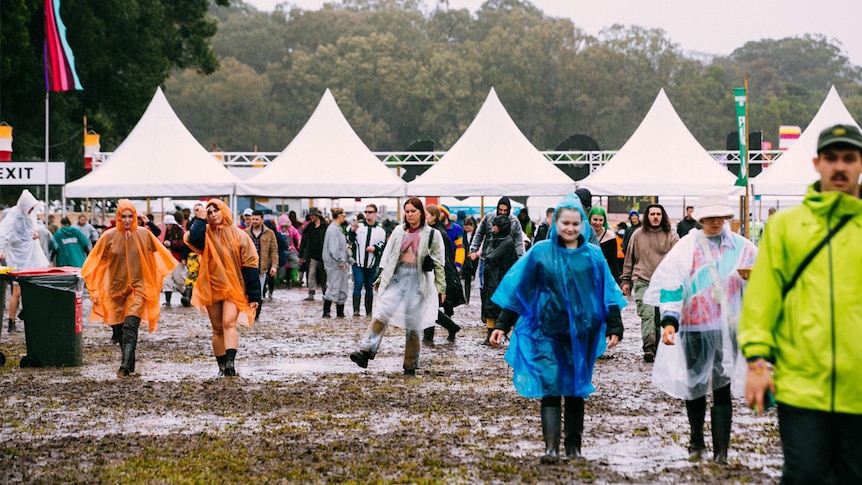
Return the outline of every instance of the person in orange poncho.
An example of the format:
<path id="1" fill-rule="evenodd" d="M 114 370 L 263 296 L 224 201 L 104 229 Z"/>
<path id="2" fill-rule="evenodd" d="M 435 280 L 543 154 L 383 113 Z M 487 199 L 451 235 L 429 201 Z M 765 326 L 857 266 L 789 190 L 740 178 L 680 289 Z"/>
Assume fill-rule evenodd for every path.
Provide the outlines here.
<path id="1" fill-rule="evenodd" d="M 221 199 L 210 199 L 206 205 L 206 220 L 195 218 L 185 237 L 186 244 L 199 255 L 199 268 L 197 280 L 193 290 L 191 304 L 209 316 L 213 330 L 212 345 L 219 369 L 219 376 L 236 376 L 235 361 L 238 345 L 237 323 L 248 326 L 254 321 L 255 311 L 261 299 L 257 251 L 249 235 L 234 225 L 229 207 Z"/>
<path id="2" fill-rule="evenodd" d="M 103 322 L 111 327 L 113 332 L 112 341 L 119 343 L 122 351 L 122 360 L 118 372 L 119 377 L 130 376 L 135 370 L 135 353 L 140 321 L 146 322 L 151 333 L 157 329 L 160 312 L 159 297 L 164 277 L 172 272 L 178 263 L 150 231 L 138 225 L 137 211 L 131 201 L 123 199 L 118 202 L 116 226 L 104 232 L 84 262 L 81 273 L 93 302 L 90 321 Z"/>

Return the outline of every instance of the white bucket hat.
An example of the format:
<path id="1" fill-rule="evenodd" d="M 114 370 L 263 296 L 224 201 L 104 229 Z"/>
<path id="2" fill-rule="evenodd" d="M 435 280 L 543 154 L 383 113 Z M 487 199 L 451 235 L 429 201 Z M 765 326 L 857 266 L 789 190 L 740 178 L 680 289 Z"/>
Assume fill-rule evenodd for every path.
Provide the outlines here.
<path id="1" fill-rule="evenodd" d="M 705 191 L 700 197 L 697 205 L 693 213 L 693 217 L 696 221 L 700 221 L 706 218 L 716 217 L 731 218 L 734 216 L 734 209 L 728 203 L 728 192 L 720 189 Z"/>
<path id="2" fill-rule="evenodd" d="M 176 225 L 178 224 L 174 216 L 170 214 L 164 215 L 163 222 L 166 226 L 167 225 L 171 224 Z"/>

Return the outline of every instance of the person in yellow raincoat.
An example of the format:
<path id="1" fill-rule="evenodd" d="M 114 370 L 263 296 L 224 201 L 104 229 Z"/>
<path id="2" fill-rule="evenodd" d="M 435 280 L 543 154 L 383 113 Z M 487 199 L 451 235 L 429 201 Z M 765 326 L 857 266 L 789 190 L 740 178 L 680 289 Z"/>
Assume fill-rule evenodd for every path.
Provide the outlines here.
<path id="1" fill-rule="evenodd" d="M 159 297 L 164 277 L 170 274 L 178 263 L 149 230 L 138 225 L 137 211 L 129 199 L 121 199 L 118 204 L 116 226 L 104 232 L 85 261 L 81 273 L 93 302 L 90 321 L 103 322 L 112 328 L 114 342 L 119 343 L 122 353 L 122 360 L 118 372 L 120 378 L 135 373 L 135 353 L 140 321 L 147 323 L 152 334 L 157 328 L 160 312 Z"/>
<path id="2" fill-rule="evenodd" d="M 237 323 L 250 327 L 255 318 L 255 311 L 261 299 L 257 251 L 249 235 L 234 225 L 229 207 L 221 199 L 210 199 L 205 206 L 206 219 L 195 219 L 185 236 L 185 243 L 199 255 L 198 277 L 192 293 L 191 304 L 209 316 L 213 330 L 212 345 L 219 369 L 219 376 L 236 376 L 235 359 L 238 348 Z"/>

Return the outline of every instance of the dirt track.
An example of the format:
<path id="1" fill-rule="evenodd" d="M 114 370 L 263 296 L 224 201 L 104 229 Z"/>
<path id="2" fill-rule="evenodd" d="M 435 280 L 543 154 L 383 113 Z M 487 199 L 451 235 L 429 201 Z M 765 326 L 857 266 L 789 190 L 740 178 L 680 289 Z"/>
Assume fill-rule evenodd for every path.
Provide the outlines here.
<path id="1" fill-rule="evenodd" d="M 23 333 L 1 334 L 0 347 L 9 361 L 0 371 L 0 483 L 295 483 L 299 482 L 410 483 L 775 483 L 779 477 L 782 460 L 775 415 L 755 418 L 742 400 L 736 400 L 729 466 L 687 462 L 688 427 L 683 404 L 661 393 L 650 384 L 650 365 L 641 361 L 639 322 L 631 304 L 623 312 L 627 338 L 603 360 L 598 361 L 594 382 L 598 390 L 587 400 L 583 450 L 586 460 L 550 466 L 538 465 L 542 445 L 538 401 L 520 398 L 511 386 L 511 371 L 503 360 L 504 350 L 480 346 L 485 331 L 478 320 L 479 301 L 457 309 L 455 319 L 465 327 L 455 343 L 448 343 L 441 328 L 434 347 L 423 346 L 420 369 L 415 378 L 402 376 L 403 333 L 390 328 L 377 358 L 364 371 L 347 359 L 369 322 L 366 318 L 321 319 L 321 302 L 303 302 L 304 290 L 280 288 L 264 307 L 261 321 L 250 329 L 242 329 L 236 379 L 215 379 L 216 365 L 211 353 L 209 324 L 205 316 L 190 308 L 166 308 L 157 334 L 142 334 L 138 348 L 138 377 L 117 379 L 120 350 L 109 342 L 111 332 L 101 324 L 84 325 L 84 365 L 79 368 L 19 369 L 18 364 L 25 351 Z"/>

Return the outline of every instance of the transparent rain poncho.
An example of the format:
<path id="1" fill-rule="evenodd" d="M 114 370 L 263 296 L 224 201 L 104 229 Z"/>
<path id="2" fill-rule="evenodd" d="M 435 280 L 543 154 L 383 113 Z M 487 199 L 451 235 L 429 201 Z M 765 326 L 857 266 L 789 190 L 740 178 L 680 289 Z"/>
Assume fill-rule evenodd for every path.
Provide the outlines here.
<path id="1" fill-rule="evenodd" d="M 624 307 L 626 302 L 609 269 L 600 249 L 594 245 L 585 243 L 575 249 L 568 249 L 557 244 L 556 222 L 560 209 L 577 209 L 582 215 L 581 235 L 587 238 L 590 228 L 578 197 L 570 193 L 558 203 L 548 239 L 535 244 L 507 273 L 492 298 L 495 303 L 520 315 L 514 329 L 505 360 L 514 370 L 513 382 L 518 393 L 525 397 L 566 396 L 588 397 L 595 389 L 591 381 L 596 359 L 606 350 L 606 321 L 610 306 Z"/>
<path id="2" fill-rule="evenodd" d="M 705 236 L 701 230 L 694 230 L 676 244 L 656 269 L 644 298 L 645 303 L 660 307 L 662 317 L 672 315 L 679 320 L 679 330 L 675 337 L 675 345 L 660 344 L 653 367 L 652 380 L 654 385 L 673 397 L 690 400 L 703 396 L 711 391 L 731 384 L 734 395 L 741 396 L 747 367 L 739 350 L 736 338 L 745 282 L 737 272 L 737 268 L 751 268 L 758 252 L 756 246 L 746 239 L 732 232 L 726 223 L 718 244 Z"/>
<path id="3" fill-rule="evenodd" d="M 49 263 L 38 239 L 34 239 L 33 235 L 37 228 L 36 212 L 39 203 L 29 191 L 25 189 L 19 197 L 16 206 L 7 211 L 0 224 L 0 253 L 5 253 L 6 265 L 19 271 L 40 268 L 48 267 Z"/>

